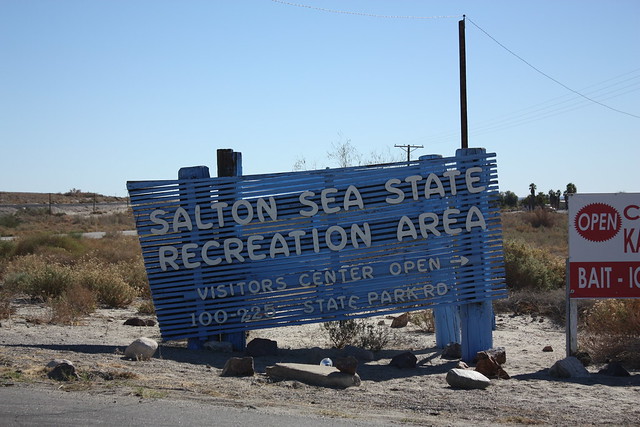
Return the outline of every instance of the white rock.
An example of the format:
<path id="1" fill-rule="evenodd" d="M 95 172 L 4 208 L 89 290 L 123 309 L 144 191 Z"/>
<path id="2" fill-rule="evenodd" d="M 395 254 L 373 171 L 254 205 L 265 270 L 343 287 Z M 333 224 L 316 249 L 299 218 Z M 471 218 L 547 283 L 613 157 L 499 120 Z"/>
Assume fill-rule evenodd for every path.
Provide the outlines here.
<path id="1" fill-rule="evenodd" d="M 149 360 L 154 354 L 158 347 L 158 343 L 154 340 L 146 337 L 141 337 L 132 342 L 127 348 L 124 353 L 125 357 L 130 358 L 136 360 Z"/>
<path id="2" fill-rule="evenodd" d="M 491 382 L 487 377 L 477 371 L 453 368 L 449 371 L 446 376 L 447 383 L 453 388 L 470 389 L 483 389 L 489 386 Z"/>

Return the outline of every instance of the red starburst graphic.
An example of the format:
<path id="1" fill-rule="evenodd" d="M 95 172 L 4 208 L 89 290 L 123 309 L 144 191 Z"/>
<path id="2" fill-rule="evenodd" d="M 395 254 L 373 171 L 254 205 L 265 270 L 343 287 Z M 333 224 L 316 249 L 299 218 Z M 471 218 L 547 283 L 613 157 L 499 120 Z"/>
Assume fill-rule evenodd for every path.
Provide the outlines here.
<path id="1" fill-rule="evenodd" d="M 619 231 L 621 227 L 621 216 L 617 210 L 608 204 L 602 203 L 592 203 L 579 210 L 574 219 L 574 224 L 575 228 L 580 235 L 587 240 L 595 242 L 603 242 L 612 239 Z"/>

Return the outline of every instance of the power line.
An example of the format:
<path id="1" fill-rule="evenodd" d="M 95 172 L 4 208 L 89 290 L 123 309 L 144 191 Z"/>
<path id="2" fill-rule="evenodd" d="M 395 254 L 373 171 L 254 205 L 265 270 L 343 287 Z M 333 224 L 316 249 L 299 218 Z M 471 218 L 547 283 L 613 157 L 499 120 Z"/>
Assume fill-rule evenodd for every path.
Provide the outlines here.
<path id="1" fill-rule="evenodd" d="M 410 19 L 417 20 L 440 19 L 460 18 L 460 15 L 444 16 L 410 16 L 388 15 L 381 15 L 362 12 L 358 12 L 341 10 L 330 9 L 290 2 L 279 0 L 272 0 L 273 2 L 295 7 L 310 9 L 323 12 L 338 14 L 352 15 L 359 16 L 376 18 L 395 19 Z"/>
<path id="2" fill-rule="evenodd" d="M 566 89 L 593 103 L 597 104 L 613 111 L 640 119 L 640 116 L 624 111 L 615 108 L 591 98 L 575 90 L 549 75 L 533 65 L 501 43 L 487 32 L 476 24 L 476 23 L 467 17 L 467 20 L 487 36 L 501 47 L 521 61 L 540 74 Z"/>

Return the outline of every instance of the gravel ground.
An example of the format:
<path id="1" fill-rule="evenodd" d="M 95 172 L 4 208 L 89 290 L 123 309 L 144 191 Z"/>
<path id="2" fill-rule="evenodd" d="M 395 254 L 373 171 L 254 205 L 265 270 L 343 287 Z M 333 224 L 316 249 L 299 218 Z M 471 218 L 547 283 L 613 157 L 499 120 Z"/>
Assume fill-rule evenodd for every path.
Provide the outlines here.
<path id="1" fill-rule="evenodd" d="M 341 419 L 399 424 L 442 425 L 546 424 L 559 425 L 637 425 L 640 415 L 638 400 L 640 389 L 640 375 L 634 371 L 631 377 L 609 377 L 597 373 L 599 366 L 590 367 L 590 378 L 561 380 L 551 378 L 547 371 L 555 361 L 564 358 L 564 331 L 541 317 L 501 315 L 497 317 L 497 329 L 494 333 L 494 346 L 506 347 L 507 360 L 504 368 L 512 377 L 507 380 L 494 380 L 486 390 L 456 390 L 446 385 L 445 374 L 458 362 L 441 358 L 432 334 L 418 331 L 414 326 L 392 330 L 396 337 L 386 349 L 377 353 L 374 361 L 359 363 L 358 372 L 363 384 L 343 390 L 316 387 L 292 381 L 273 382 L 265 374 L 266 367 L 278 362 L 317 363 L 324 357 L 335 355 L 320 325 L 307 325 L 250 332 L 249 339 L 260 337 L 277 340 L 279 356 L 255 358 L 255 376 L 241 378 L 219 377 L 226 360 L 241 353 L 216 353 L 205 350 L 187 350 L 185 342 L 162 342 L 155 357 L 148 361 L 124 360 L 122 353 L 128 344 L 143 335 L 160 341 L 159 328 L 123 326 L 124 320 L 137 314 L 132 310 L 101 310 L 73 326 L 54 325 L 43 322 L 49 316 L 46 307 L 22 303 L 13 318 L 0 321 L 0 386 L 44 388 L 61 393 L 88 393 L 107 397 L 133 395 L 143 399 L 189 399 L 238 407 L 249 407 L 271 413 L 310 414 Z M 80 374 L 81 380 L 60 383 L 47 378 L 45 366 L 53 358 L 64 358 L 74 362 Z M 418 357 L 418 368 L 402 370 L 388 365 L 393 356 L 408 349 Z M 371 320 L 389 325 L 391 320 L 380 317 Z M 554 352 L 542 352 L 543 347 L 551 345 Z"/>

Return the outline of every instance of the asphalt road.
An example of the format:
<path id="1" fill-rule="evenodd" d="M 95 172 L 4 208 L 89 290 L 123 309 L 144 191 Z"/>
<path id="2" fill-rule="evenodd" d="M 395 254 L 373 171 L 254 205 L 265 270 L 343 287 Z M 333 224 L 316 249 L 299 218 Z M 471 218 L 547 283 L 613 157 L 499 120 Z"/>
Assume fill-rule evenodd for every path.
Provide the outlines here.
<path id="1" fill-rule="evenodd" d="M 195 401 L 142 398 L 134 396 L 93 395 L 83 392 L 66 392 L 58 390 L 44 390 L 16 385 L 0 389 L 0 426 L 88 426 L 99 425 L 122 426 L 200 426 L 258 426 L 262 427 L 303 426 L 360 426 L 385 425 L 361 420 L 311 417 L 272 413 L 253 407 L 240 408 L 220 406 L 205 402 Z"/>

